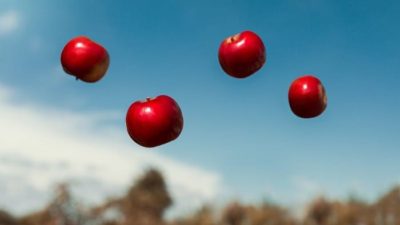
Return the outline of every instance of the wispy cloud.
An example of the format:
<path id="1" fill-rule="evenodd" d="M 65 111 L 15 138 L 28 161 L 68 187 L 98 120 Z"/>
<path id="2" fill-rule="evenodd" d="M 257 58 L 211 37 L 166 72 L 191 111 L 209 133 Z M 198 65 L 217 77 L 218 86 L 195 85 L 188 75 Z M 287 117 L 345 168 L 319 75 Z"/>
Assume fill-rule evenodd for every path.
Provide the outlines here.
<path id="1" fill-rule="evenodd" d="M 220 175 L 156 154 L 159 149 L 151 151 L 139 147 L 126 136 L 125 131 L 109 125 L 105 126 L 98 125 L 109 119 L 115 119 L 112 113 L 82 113 L 56 109 L 34 104 L 21 103 L 20 99 L 14 99 L 21 95 L 0 84 L 0 192 L 4 196 L 0 198 L 0 207 L 6 207 L 16 213 L 23 213 L 41 206 L 46 203 L 53 187 L 58 182 L 67 181 L 71 183 L 73 192 L 81 199 L 87 202 L 96 203 L 107 197 L 121 194 L 146 168 L 154 166 L 160 169 L 166 178 L 167 183 L 175 201 L 175 211 L 186 210 L 197 206 L 218 196 L 221 188 Z"/>
<path id="2" fill-rule="evenodd" d="M 11 33 L 17 29 L 19 25 L 20 19 L 19 14 L 15 11 L 12 10 L 4 12 L 1 13 L 0 11 L 0 36 L 6 35 Z"/>

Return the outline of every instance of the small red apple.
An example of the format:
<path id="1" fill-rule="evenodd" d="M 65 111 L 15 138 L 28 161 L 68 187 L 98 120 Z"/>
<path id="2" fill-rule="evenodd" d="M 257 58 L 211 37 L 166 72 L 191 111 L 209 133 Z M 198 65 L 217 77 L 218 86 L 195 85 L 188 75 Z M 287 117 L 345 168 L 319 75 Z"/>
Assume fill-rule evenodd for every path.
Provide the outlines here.
<path id="1" fill-rule="evenodd" d="M 180 107 L 174 99 L 165 95 L 161 95 L 153 99 L 149 98 L 143 101 L 137 101 L 132 104 L 127 111 L 126 120 L 127 131 L 132 139 L 138 144 L 145 147 L 153 147 L 161 145 L 176 139 L 180 134 L 183 128 L 183 116 Z"/>
<path id="2" fill-rule="evenodd" d="M 223 70 L 229 75 L 233 77 L 239 78 L 243 78 L 247 77 L 251 75 L 260 69 L 264 64 L 266 60 L 266 52 L 265 47 L 262 40 L 258 35 L 251 31 L 245 31 L 229 37 L 224 40 L 221 44 L 219 50 L 219 62 Z"/>
<path id="3" fill-rule="evenodd" d="M 63 68 L 65 72 L 76 77 L 76 79 L 91 83 L 95 82 L 101 79 L 105 74 L 108 68 L 109 64 L 109 56 L 105 48 L 99 44 L 84 36 L 78 36 L 78 37 L 71 39 L 65 46 L 62 51 L 61 56 L 61 63 Z"/>
<path id="4" fill-rule="evenodd" d="M 294 114 L 302 118 L 310 118 L 315 117 L 319 115 L 326 109 L 327 103 L 327 96 L 324 87 L 319 79 L 311 75 L 305 75 L 294 80 L 290 86 L 288 95 L 289 103 L 291 109 Z"/>

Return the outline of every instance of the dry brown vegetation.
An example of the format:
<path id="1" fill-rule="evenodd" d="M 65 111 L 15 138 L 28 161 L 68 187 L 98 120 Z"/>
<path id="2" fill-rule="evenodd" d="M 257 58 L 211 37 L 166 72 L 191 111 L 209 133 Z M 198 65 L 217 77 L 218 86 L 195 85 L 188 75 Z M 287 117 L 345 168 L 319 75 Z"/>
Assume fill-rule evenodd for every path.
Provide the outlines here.
<path id="1" fill-rule="evenodd" d="M 400 188 L 395 188 L 373 204 L 368 204 L 359 200 L 351 199 L 345 202 L 341 201 L 331 201 L 322 197 L 318 198 L 311 203 L 305 216 L 300 219 L 296 219 L 284 208 L 267 202 L 257 205 L 246 205 L 239 202 L 233 202 L 229 204 L 218 214 L 211 206 L 205 206 L 191 215 L 169 221 L 164 219 L 164 214 L 173 201 L 168 192 L 162 175 L 157 170 L 150 170 L 133 185 L 123 197 L 112 199 L 99 206 L 92 208 L 85 208 L 81 206 L 71 197 L 66 184 L 59 185 L 56 191 L 56 197 L 44 209 L 17 219 L 5 211 L 0 211 L 0 225 L 400 225 Z"/>

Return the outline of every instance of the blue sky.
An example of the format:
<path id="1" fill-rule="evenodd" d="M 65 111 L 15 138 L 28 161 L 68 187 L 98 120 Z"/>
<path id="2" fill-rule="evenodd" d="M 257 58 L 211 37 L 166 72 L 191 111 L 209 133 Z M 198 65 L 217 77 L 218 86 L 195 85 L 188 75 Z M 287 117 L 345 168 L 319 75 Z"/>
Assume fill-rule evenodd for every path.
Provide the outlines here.
<path id="1" fill-rule="evenodd" d="M 8 23 L 0 24 L 0 84 L 15 91 L 12 104 L 27 104 L 35 107 L 87 115 L 104 113 L 110 117 L 93 125 L 98 129 L 114 128 L 123 141 L 132 145 L 132 152 L 147 151 L 218 174 L 229 197 L 256 200 L 266 198 L 286 203 L 303 201 L 322 192 L 333 197 L 343 197 L 356 192 L 362 197 L 372 199 L 400 181 L 399 146 L 400 123 L 398 117 L 400 113 L 399 65 L 400 51 L 398 22 L 400 2 L 389 0 L 384 3 L 370 0 L 358 1 L 277 0 L 271 1 L 181 1 L 177 0 L 153 1 L 49 1 L 0 1 L 0 17 L 9 18 Z M 136 100 L 165 93 L 176 99 L 183 111 L 185 122 L 183 133 L 177 141 L 151 150 L 137 148 L 125 133 L 125 113 L 130 104 Z M 261 36 L 267 48 L 267 62 L 259 72 L 246 79 L 234 79 L 223 73 L 218 63 L 217 53 L 220 42 L 226 37 L 244 30 L 252 30 Z M 86 35 L 105 46 L 112 60 L 107 75 L 95 85 L 78 82 L 62 72 L 59 59 L 62 48 L 69 39 L 78 35 Z M 302 74 L 314 74 L 324 83 L 328 96 L 328 107 L 322 116 L 309 120 L 297 118 L 290 111 L 287 100 L 287 91 L 291 81 Z"/>

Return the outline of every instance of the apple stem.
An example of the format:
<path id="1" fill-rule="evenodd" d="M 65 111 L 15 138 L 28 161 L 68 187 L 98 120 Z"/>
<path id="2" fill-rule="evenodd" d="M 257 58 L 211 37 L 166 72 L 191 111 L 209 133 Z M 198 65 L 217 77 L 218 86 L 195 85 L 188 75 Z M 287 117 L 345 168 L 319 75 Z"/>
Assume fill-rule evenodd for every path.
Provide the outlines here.
<path id="1" fill-rule="evenodd" d="M 152 99 L 150 97 L 146 97 L 146 100 L 149 101 Z"/>
<path id="2" fill-rule="evenodd" d="M 75 77 L 75 80 L 78 81 L 80 79 L 77 77 Z"/>

